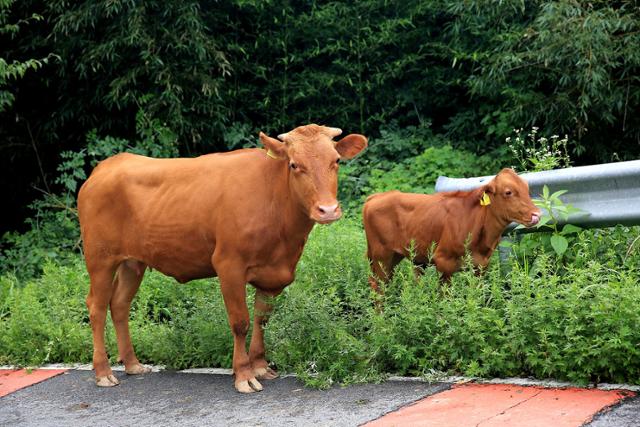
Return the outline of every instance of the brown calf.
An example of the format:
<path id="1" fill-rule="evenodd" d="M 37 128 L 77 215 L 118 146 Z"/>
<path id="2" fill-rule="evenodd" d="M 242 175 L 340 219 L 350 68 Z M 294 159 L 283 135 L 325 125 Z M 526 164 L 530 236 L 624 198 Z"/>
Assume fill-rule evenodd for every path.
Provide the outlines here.
<path id="1" fill-rule="evenodd" d="M 482 187 L 472 191 L 462 191 L 442 193 L 431 195 L 403 193 L 397 191 L 375 194 L 369 197 L 364 205 L 363 216 L 368 248 L 367 253 L 373 273 L 369 280 L 371 286 L 378 291 L 378 279 L 386 282 L 390 279 L 394 268 L 402 259 L 409 256 L 409 247 L 414 244 L 414 264 L 423 265 L 429 262 L 429 251 L 434 243 L 435 247 L 432 260 L 444 280 L 448 280 L 452 274 L 460 268 L 461 258 L 465 252 L 465 242 L 470 238 L 468 249 L 476 266 L 486 267 L 492 254 L 500 240 L 501 235 L 510 222 L 515 221 L 531 227 L 539 221 L 540 211 L 530 200 L 528 184 L 511 169 L 503 169 L 495 178 Z"/>
<path id="2" fill-rule="evenodd" d="M 98 387 L 118 385 L 109 364 L 104 341 L 106 311 L 110 308 L 116 332 L 119 356 L 129 374 L 145 373 L 149 370 L 139 363 L 131 343 L 128 327 L 130 304 L 142 280 L 145 269 L 150 266 L 182 283 L 195 279 L 218 276 L 234 340 L 233 367 L 236 389 L 244 394 L 263 389 L 257 378 L 274 378 L 277 374 L 269 368 L 265 356 L 262 327 L 271 308 L 268 297 L 277 295 L 294 280 L 294 272 L 309 233 L 316 222 L 326 224 L 341 218 L 341 210 L 337 200 L 338 168 L 339 159 L 353 157 L 367 146 L 367 138 L 353 133 L 336 142 L 331 139 L 340 134 L 341 130 L 311 124 L 279 136 L 283 143 L 260 132 L 260 140 L 266 149 L 244 149 L 222 154 L 212 154 L 190 159 L 156 159 L 130 154 L 120 154 L 101 162 L 81 188 L 78 198 L 78 206 L 86 263 L 91 283 L 87 302 L 93 334 L 93 363 Z M 248 354 L 245 345 L 249 322 L 245 289 L 248 282 L 256 288 L 254 327 Z"/>

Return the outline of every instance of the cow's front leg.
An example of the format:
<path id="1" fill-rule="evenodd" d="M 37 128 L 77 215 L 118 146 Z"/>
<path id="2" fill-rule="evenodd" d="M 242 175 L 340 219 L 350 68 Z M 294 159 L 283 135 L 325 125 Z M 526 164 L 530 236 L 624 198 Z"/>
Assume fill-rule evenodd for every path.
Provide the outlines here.
<path id="1" fill-rule="evenodd" d="M 246 338 L 249 327 L 249 315 L 246 302 L 246 283 L 243 269 L 231 267 L 225 268 L 217 268 L 220 280 L 222 293 L 227 312 L 230 325 L 234 340 L 233 363 L 233 370 L 235 377 L 235 388 L 242 393 L 250 393 L 262 390 L 262 386 L 255 377 L 248 354 L 246 350 Z"/>
<path id="2" fill-rule="evenodd" d="M 255 297 L 254 316 L 254 323 L 249 353 L 250 359 L 255 377 L 259 379 L 273 379 L 277 377 L 278 373 L 269 367 L 265 357 L 265 353 L 263 329 L 267 322 L 273 307 L 270 299 L 276 296 L 282 291 L 267 293 L 257 289 Z"/>

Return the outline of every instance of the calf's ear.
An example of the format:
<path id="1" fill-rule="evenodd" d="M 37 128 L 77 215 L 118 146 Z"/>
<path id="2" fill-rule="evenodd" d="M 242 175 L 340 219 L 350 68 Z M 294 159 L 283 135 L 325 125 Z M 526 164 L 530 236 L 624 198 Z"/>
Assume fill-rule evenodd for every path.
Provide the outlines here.
<path id="1" fill-rule="evenodd" d="M 501 174 L 509 174 L 513 176 L 517 176 L 517 173 L 511 168 L 504 168 L 498 173 Z"/>
<path id="2" fill-rule="evenodd" d="M 486 193 L 490 194 L 494 194 L 496 190 L 495 188 L 495 184 L 492 179 L 492 181 L 485 185 L 484 190 Z"/>
<path id="3" fill-rule="evenodd" d="M 260 131 L 259 136 L 261 142 L 267 150 L 268 155 L 272 157 L 279 158 L 287 158 L 287 145 L 279 140 L 272 138 Z"/>
<path id="4" fill-rule="evenodd" d="M 362 135 L 358 134 L 349 134 L 335 143 L 335 147 L 341 157 L 347 159 L 351 159 L 367 147 L 368 141 L 366 137 Z"/>

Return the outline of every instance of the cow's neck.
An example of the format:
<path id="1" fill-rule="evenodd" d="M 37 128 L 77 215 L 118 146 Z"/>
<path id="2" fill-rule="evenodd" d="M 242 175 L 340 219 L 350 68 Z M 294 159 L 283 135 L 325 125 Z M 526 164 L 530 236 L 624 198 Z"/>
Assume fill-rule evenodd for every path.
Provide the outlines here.
<path id="1" fill-rule="evenodd" d="M 472 235 L 474 236 L 473 241 L 473 246 L 477 248 L 481 252 L 488 254 L 495 249 L 496 245 L 499 243 L 501 236 L 508 224 L 508 222 L 496 215 L 493 209 L 489 206 L 481 206 L 478 204 L 476 209 L 480 209 L 479 219 L 476 223 Z"/>

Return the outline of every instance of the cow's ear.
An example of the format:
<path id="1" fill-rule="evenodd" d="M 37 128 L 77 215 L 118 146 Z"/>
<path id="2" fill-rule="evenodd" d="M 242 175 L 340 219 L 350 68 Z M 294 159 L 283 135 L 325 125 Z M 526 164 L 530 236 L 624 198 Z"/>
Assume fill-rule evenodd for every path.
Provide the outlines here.
<path id="1" fill-rule="evenodd" d="M 287 158 L 287 145 L 279 140 L 272 138 L 260 131 L 259 136 L 261 142 L 267 150 L 267 154 L 272 157 L 282 159 Z"/>
<path id="2" fill-rule="evenodd" d="M 358 134 L 350 134 L 336 142 L 335 147 L 341 157 L 347 159 L 351 159 L 367 147 L 368 141 L 366 137 L 362 135 Z"/>

